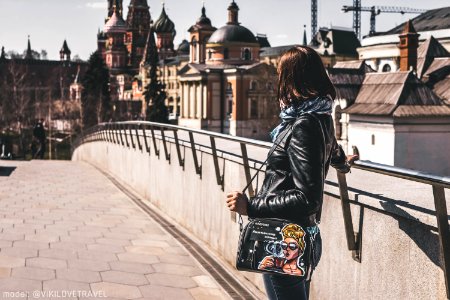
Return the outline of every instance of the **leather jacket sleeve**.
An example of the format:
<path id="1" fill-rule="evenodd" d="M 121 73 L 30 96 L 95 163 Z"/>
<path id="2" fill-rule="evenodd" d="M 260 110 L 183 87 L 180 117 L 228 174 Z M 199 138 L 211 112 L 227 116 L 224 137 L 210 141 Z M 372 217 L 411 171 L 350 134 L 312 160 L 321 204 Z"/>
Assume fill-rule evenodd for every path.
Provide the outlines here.
<path id="1" fill-rule="evenodd" d="M 302 118 L 293 125 L 292 136 L 286 150 L 288 155 L 289 163 L 294 184 L 292 189 L 283 189 L 268 193 L 266 195 L 253 198 L 248 205 L 248 213 L 249 217 L 281 217 L 294 220 L 302 217 L 306 217 L 319 211 L 321 206 L 324 180 L 324 145 L 322 132 L 315 122 L 312 122 L 310 118 Z"/>
<path id="2" fill-rule="evenodd" d="M 345 153 L 341 146 L 337 143 L 336 139 L 334 137 L 333 143 L 333 147 L 331 153 L 331 158 L 330 162 L 331 166 L 340 172 L 344 173 L 348 173 L 349 172 L 351 167 L 347 160 Z"/>

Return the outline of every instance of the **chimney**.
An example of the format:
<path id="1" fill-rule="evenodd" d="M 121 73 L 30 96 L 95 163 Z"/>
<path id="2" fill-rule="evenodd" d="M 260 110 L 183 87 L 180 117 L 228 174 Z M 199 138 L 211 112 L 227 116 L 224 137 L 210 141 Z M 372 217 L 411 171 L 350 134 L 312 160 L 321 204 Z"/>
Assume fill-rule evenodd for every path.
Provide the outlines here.
<path id="1" fill-rule="evenodd" d="M 408 71 L 412 70 L 416 71 L 417 65 L 417 52 L 419 41 L 419 35 L 416 31 L 411 21 L 412 20 L 408 20 L 405 25 L 403 32 L 399 35 L 400 41 L 399 47 L 400 51 L 400 71 Z"/>

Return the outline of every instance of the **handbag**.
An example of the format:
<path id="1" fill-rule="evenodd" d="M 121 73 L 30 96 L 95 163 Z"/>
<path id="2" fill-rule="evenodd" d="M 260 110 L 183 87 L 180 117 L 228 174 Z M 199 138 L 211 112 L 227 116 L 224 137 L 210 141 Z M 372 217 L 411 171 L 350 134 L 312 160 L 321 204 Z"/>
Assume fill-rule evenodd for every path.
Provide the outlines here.
<path id="1" fill-rule="evenodd" d="M 239 215 L 240 235 L 236 260 L 236 268 L 241 271 L 245 271 L 274 274 L 279 274 L 299 277 L 301 279 L 310 280 L 312 274 L 320 259 L 321 253 L 321 241 L 320 232 L 318 226 L 320 222 L 320 215 L 316 216 L 316 224 L 313 226 L 307 226 L 286 220 L 277 218 L 257 218 L 249 219 L 249 223 L 243 228 L 242 226 L 243 222 L 241 214 Z M 286 132 L 268 155 L 265 161 L 258 170 L 244 189 L 242 193 L 244 193 L 281 142 L 292 129 L 292 125 Z M 319 122 L 324 140 L 324 162 L 326 153 L 325 138 L 324 131 L 320 122 L 312 113 L 311 115 Z M 325 166 L 323 170 L 325 177 Z"/>

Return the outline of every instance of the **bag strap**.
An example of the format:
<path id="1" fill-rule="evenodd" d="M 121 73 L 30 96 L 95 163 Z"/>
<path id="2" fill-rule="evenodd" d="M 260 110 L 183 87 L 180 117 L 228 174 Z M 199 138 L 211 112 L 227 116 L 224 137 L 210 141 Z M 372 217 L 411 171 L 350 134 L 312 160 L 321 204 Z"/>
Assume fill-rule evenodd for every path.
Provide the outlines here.
<path id="1" fill-rule="evenodd" d="M 291 130 L 293 125 L 290 125 L 285 131 L 283 135 L 281 137 L 277 138 L 278 142 L 271 150 L 268 155 L 266 159 L 257 170 L 257 171 L 252 177 L 248 183 L 244 188 L 242 191 L 242 193 L 243 195 L 250 186 L 258 174 L 267 163 L 267 162 L 272 155 L 276 149 Z"/>
<path id="2" fill-rule="evenodd" d="M 258 174 L 262 169 L 272 155 L 276 149 L 281 143 L 286 136 L 291 130 L 293 126 L 293 123 L 289 128 L 288 130 L 285 130 L 285 132 L 278 142 L 271 150 L 268 155 L 266 159 L 262 164 L 260 168 L 258 169 L 249 182 L 242 191 L 243 195 L 252 183 Z M 318 122 L 322 132 L 324 149 L 323 159 L 324 163 L 323 168 L 323 177 L 325 181 L 325 168 L 326 162 L 325 164 L 326 150 L 326 141 L 324 132 L 323 127 L 319 119 L 312 113 L 306 113 L 310 115 Z M 238 222 L 240 227 L 240 231 L 244 230 L 243 229 L 243 220 L 242 216 L 239 214 L 239 220 Z M 321 206 L 319 211 L 316 215 L 316 220 L 319 224 L 320 223 L 321 213 Z"/>
<path id="3" fill-rule="evenodd" d="M 280 134 L 278 138 L 277 137 L 278 142 L 276 145 L 274 141 L 274 146 L 273 146 L 266 159 L 257 170 L 248 183 L 244 188 L 242 191 L 242 194 L 246 194 L 245 193 L 254 180 L 265 165 L 276 149 L 281 143 L 287 135 L 291 130 L 293 126 L 294 125 L 290 125 L 287 129 L 286 127 L 284 134 L 281 136 Z M 239 223 L 240 232 L 242 232 L 243 228 L 243 219 L 241 214 L 237 214 L 239 215 L 239 219 L 238 223 Z"/>

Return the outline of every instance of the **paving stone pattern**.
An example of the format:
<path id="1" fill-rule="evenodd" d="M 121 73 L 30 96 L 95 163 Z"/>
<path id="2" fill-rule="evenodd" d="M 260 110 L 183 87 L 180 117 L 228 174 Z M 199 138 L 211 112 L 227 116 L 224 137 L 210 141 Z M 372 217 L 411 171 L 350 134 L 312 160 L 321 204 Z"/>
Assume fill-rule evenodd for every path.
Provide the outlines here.
<path id="1" fill-rule="evenodd" d="M 0 166 L 17 167 L 9 176 L 0 176 L 0 299 L 33 299 L 37 299 L 35 291 L 52 291 L 54 295 L 41 293 L 38 299 L 61 299 L 61 295 L 66 295 L 65 299 L 131 299 L 230 299 L 227 295 L 215 282 L 178 243 L 96 169 L 84 163 L 57 161 L 34 161 L 30 162 L 0 161 Z M 78 294 L 62 294 L 66 291 L 77 291 Z M 13 298 L 10 293 L 16 293 Z"/>

